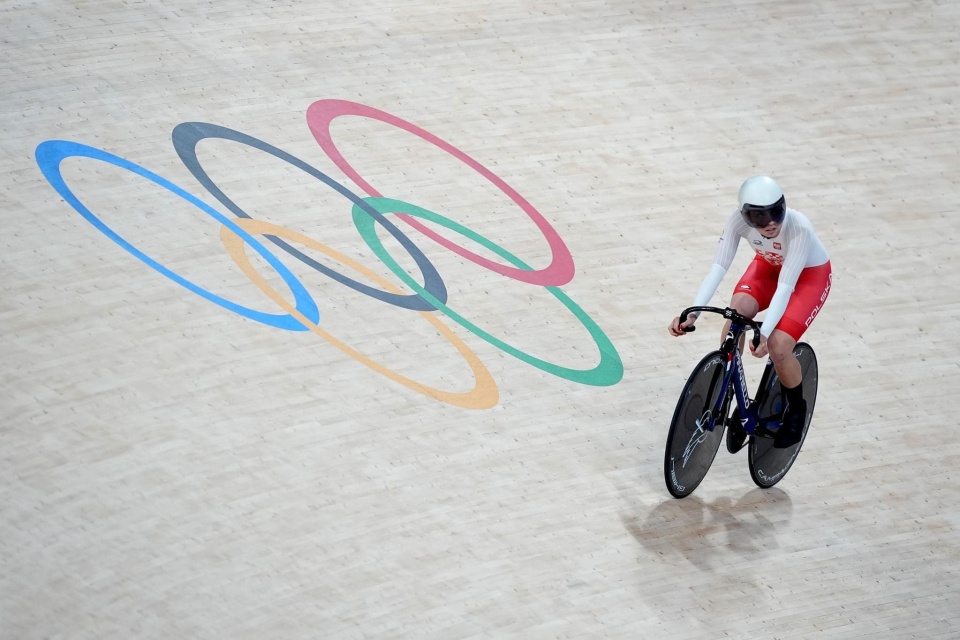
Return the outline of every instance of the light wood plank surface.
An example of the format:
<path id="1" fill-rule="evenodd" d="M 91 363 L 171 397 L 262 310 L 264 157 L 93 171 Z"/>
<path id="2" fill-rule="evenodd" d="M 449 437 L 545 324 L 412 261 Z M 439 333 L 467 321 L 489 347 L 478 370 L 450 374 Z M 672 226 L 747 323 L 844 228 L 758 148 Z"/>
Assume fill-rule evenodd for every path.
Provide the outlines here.
<path id="1" fill-rule="evenodd" d="M 960 447 L 956 425 L 960 378 L 957 202 L 960 198 L 960 4 L 945 1 L 757 2 L 487 1 L 349 3 L 11 0 L 0 4 L 0 122 L 0 384 L 0 638 L 444 638 L 960 638 Z M 471 391 L 477 365 L 487 408 L 466 408 L 428 396 L 371 369 L 315 331 L 288 331 L 246 319 L 189 291 L 140 262 L 82 218 L 44 179 L 34 153 L 48 139 L 81 142 L 139 165 L 234 219 L 182 164 L 170 136 L 180 122 L 206 122 L 243 132 L 301 159 L 356 194 L 367 194 L 319 147 L 306 123 L 309 105 L 332 98 L 366 105 L 418 126 L 482 164 L 535 207 L 568 247 L 577 271 L 560 293 L 485 270 L 389 215 L 441 274 L 452 311 L 510 347 L 503 348 L 435 312 L 432 319 L 373 299 L 319 274 L 263 240 L 317 304 L 322 330 L 402 377 L 458 395 Z M 810 216 L 832 256 L 836 283 L 826 306 L 806 337 L 820 355 L 820 393 L 811 433 L 794 469 L 770 491 L 752 486 L 745 455 L 722 452 L 696 494 L 680 502 L 669 497 L 661 480 L 664 439 L 678 394 L 693 364 L 716 343 L 719 321 L 678 341 L 664 327 L 693 298 L 742 178 L 763 171 L 779 178 L 790 205 Z M 536 270 L 551 264 L 551 248 L 531 218 L 482 175 L 422 137 L 368 117 L 342 116 L 331 123 L 332 139 L 361 176 L 380 193 L 444 215 L 495 242 Z M 187 200 L 136 174 L 95 159 L 67 158 L 62 175 L 83 203 L 151 258 L 225 299 L 266 314 L 284 314 L 229 258 L 217 222 Z M 251 216 L 302 234 L 338 253 L 302 248 L 311 258 L 359 282 L 380 288 L 371 273 L 410 293 L 364 242 L 350 218 L 351 200 L 298 168 L 234 140 L 203 140 L 197 152 L 212 180 Z M 559 367 L 588 371 L 600 362 L 598 347 L 565 295 L 609 338 L 625 369 L 618 383 L 600 387 L 564 379 L 507 353 L 512 347 Z M 288 301 L 295 299 L 268 261 L 249 250 L 254 268 Z M 410 255 L 381 228 L 379 236 L 403 268 L 422 278 Z M 505 257 L 429 222 L 447 238 L 505 266 Z M 743 247 L 714 301 L 724 305 L 749 252 Z M 750 360 L 747 373 L 756 383 L 763 363 Z"/>

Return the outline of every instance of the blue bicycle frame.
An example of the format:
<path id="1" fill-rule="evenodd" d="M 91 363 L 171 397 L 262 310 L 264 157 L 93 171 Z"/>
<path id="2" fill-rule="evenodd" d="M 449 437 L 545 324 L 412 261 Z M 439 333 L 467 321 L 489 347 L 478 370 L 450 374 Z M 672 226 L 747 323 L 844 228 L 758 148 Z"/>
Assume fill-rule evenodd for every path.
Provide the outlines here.
<path id="1" fill-rule="evenodd" d="M 778 415 L 762 419 L 757 412 L 759 403 L 750 400 L 744 366 L 739 347 L 740 338 L 749 328 L 754 331 L 753 344 L 755 349 L 759 342 L 759 324 L 729 308 L 725 309 L 710 307 L 692 307 L 685 310 L 681 316 L 681 323 L 685 321 L 688 313 L 698 311 L 709 311 L 721 314 L 731 322 L 726 338 L 720 348 L 720 352 L 727 358 L 727 362 L 719 396 L 711 412 L 709 422 L 706 426 L 707 431 L 713 431 L 718 420 L 722 422 L 726 417 L 728 391 L 732 382 L 742 428 L 750 436 L 771 429 L 777 429 L 783 422 Z M 768 359 L 767 366 L 771 367 L 773 363 Z M 690 332 L 696 327 L 689 327 Z"/>

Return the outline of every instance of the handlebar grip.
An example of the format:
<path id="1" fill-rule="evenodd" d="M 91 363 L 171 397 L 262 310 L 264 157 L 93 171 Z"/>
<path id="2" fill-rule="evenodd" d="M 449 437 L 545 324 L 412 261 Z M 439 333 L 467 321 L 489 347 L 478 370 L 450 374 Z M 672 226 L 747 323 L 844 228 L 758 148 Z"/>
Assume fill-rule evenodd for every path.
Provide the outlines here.
<path id="1" fill-rule="evenodd" d="M 685 333 L 690 333 L 696 331 L 696 326 L 690 326 L 688 327 L 682 327 L 681 330 Z"/>

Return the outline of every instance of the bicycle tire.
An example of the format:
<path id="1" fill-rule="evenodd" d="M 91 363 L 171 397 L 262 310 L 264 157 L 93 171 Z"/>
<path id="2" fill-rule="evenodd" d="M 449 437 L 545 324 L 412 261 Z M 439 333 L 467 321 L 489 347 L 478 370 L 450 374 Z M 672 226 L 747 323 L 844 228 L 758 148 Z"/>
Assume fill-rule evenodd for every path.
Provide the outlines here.
<path id="1" fill-rule="evenodd" d="M 818 385 L 818 366 L 815 352 L 809 344 L 800 342 L 794 347 L 794 354 L 801 363 L 803 386 L 803 395 L 807 405 L 807 414 L 800 442 L 788 448 L 776 449 L 772 438 L 754 435 L 750 437 L 748 461 L 751 477 L 756 485 L 762 488 L 769 488 L 781 481 L 794 463 L 802 447 L 810 426 L 816 401 Z M 769 364 L 761 380 L 760 388 L 757 395 L 758 415 L 765 417 L 782 413 L 784 402 L 775 369 Z"/>
<path id="2" fill-rule="evenodd" d="M 727 357 L 718 350 L 707 354 L 692 371 L 680 395 L 671 423 L 666 442 L 664 462 L 664 478 L 668 491 L 676 498 L 682 498 L 691 494 L 701 482 L 710 468 L 721 443 L 724 427 L 722 418 L 717 420 L 713 431 L 702 428 L 702 420 L 715 406 L 721 392 Z"/>

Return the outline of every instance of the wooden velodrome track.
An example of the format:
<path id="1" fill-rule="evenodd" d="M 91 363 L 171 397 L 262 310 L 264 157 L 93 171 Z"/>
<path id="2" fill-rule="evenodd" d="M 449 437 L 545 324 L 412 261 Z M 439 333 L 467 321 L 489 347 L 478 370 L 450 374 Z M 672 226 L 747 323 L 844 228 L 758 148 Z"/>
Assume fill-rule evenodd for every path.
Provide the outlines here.
<path id="1" fill-rule="evenodd" d="M 301 3 L 51 1 L 0 3 L 2 97 L 0 295 L 0 638 L 960 638 L 960 443 L 958 439 L 960 268 L 956 212 L 960 183 L 960 5 L 946 0 L 821 3 L 579 1 Z M 699 333 L 673 340 L 664 328 L 693 297 L 742 178 L 761 171 L 777 176 L 791 205 L 811 217 L 834 260 L 834 290 L 807 338 L 820 354 L 820 393 L 811 433 L 793 471 L 773 490 L 753 487 L 745 455 L 721 452 L 697 493 L 681 502 L 668 496 L 661 479 L 664 439 L 679 391 L 694 362 L 716 344 L 720 323 L 704 318 Z M 399 199 L 371 233 L 360 196 Z M 419 282 L 435 300 L 445 287 L 449 314 L 417 312 Z M 751 252 L 743 246 L 715 301 L 722 306 Z M 402 281 L 375 253 L 379 241 L 416 283 Z M 99 221 L 100 231 L 57 192 L 44 170 Z M 223 198 L 260 223 L 244 222 L 194 176 L 207 175 Z M 394 212 L 444 215 L 410 219 L 467 255 L 440 245 Z M 763 363 L 749 358 L 748 374 L 755 385 Z M 263 238 L 283 236 L 296 257 Z"/>

